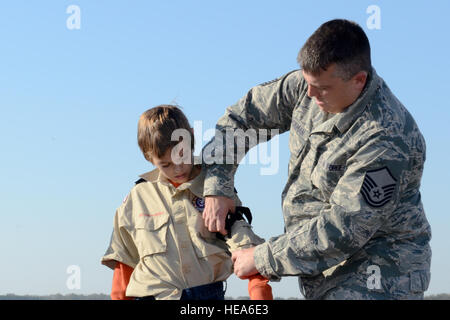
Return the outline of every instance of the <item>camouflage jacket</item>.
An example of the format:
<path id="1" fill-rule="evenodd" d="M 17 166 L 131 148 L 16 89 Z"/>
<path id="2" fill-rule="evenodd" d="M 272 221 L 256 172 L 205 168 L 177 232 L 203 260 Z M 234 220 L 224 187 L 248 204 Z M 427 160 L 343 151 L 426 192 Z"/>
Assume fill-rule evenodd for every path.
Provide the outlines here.
<path id="1" fill-rule="evenodd" d="M 356 101 L 342 112 L 334 115 L 323 112 L 307 94 L 307 84 L 298 69 L 276 80 L 254 87 L 219 119 L 216 128 L 223 132 L 228 128 L 241 129 L 279 129 L 281 133 L 290 130 L 289 144 L 290 154 L 288 180 L 282 194 L 282 206 L 286 232 L 256 247 L 254 256 L 257 270 L 272 281 L 284 276 L 298 276 L 301 290 L 306 298 L 342 299 L 351 298 L 399 299 L 421 297 L 428 286 L 430 279 L 431 249 L 429 245 L 431 230 L 423 209 L 419 189 L 425 158 L 425 142 L 412 116 L 392 93 L 383 80 L 372 70 L 365 88 Z M 204 195 L 232 195 L 236 165 L 210 164 L 206 178 Z M 217 138 L 209 143 L 217 144 Z"/>

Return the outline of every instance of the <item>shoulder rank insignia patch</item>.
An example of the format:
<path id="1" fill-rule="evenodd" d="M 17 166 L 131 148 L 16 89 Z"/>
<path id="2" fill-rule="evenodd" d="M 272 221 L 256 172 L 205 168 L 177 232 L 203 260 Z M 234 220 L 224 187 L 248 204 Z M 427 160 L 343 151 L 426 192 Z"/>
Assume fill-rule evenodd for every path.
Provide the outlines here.
<path id="1" fill-rule="evenodd" d="M 204 199 L 202 199 L 204 198 L 194 197 L 192 201 L 193 205 L 199 212 L 203 212 L 205 206 Z"/>
<path id="2" fill-rule="evenodd" d="M 364 198 L 367 203 L 372 207 L 378 208 L 383 206 L 391 200 L 396 186 L 396 179 L 392 175 L 387 167 L 383 167 L 383 168 L 375 170 L 367 171 L 360 191 Z"/>

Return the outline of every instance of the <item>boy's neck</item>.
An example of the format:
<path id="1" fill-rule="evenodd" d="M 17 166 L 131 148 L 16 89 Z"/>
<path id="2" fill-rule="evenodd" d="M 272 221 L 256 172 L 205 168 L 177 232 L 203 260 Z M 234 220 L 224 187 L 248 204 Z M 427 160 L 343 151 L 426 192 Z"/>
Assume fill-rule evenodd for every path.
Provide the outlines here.
<path id="1" fill-rule="evenodd" d="M 169 179 L 168 180 L 175 188 L 179 188 L 177 187 L 179 186 L 183 183 L 177 183 Z"/>

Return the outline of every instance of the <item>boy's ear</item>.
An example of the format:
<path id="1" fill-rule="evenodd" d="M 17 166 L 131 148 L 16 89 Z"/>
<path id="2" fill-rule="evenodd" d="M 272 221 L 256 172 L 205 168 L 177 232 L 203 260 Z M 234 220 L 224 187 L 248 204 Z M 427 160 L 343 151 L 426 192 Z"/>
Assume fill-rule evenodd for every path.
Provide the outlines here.
<path id="1" fill-rule="evenodd" d="M 149 151 L 148 153 L 147 153 L 145 158 L 151 163 L 154 165 L 154 163 L 151 155 Z"/>

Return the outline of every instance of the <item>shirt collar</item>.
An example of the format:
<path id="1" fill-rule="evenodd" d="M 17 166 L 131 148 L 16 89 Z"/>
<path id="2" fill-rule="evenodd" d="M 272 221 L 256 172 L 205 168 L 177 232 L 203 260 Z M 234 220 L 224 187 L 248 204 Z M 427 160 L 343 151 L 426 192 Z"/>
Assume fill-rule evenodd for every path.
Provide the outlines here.
<path id="1" fill-rule="evenodd" d="M 176 189 L 161 172 L 157 168 L 149 172 L 140 175 L 140 177 L 149 182 L 158 182 L 165 185 L 169 186 L 171 188 L 181 191 L 188 189 L 197 197 L 203 198 L 203 184 L 206 172 L 203 166 L 201 172 L 193 179 L 186 182 L 182 184 Z"/>
<path id="2" fill-rule="evenodd" d="M 155 169 L 151 171 L 140 175 L 139 177 L 140 177 L 145 180 L 149 182 L 157 182 L 161 181 L 160 175 L 160 171 L 156 168 Z M 162 175 L 161 176 L 162 178 Z M 167 179 L 166 180 L 167 182 Z"/>
<path id="3" fill-rule="evenodd" d="M 352 104 L 343 111 L 335 116 L 335 121 L 334 125 L 341 133 L 345 132 L 361 114 L 369 103 L 374 94 L 377 89 L 381 86 L 382 80 L 376 73 L 375 69 L 373 67 L 368 79 L 368 83 L 363 91 L 353 104 Z"/>
<path id="4" fill-rule="evenodd" d="M 203 198 L 203 191 L 204 183 L 206 172 L 205 168 L 202 165 L 202 169 L 200 172 L 195 178 L 184 183 L 180 185 L 177 189 L 181 191 L 181 190 L 185 190 L 188 189 L 196 196 L 200 198 Z"/>
<path id="5" fill-rule="evenodd" d="M 318 133 L 332 133 L 336 123 L 337 115 L 325 112 L 324 112 L 320 110 L 320 111 L 317 115 L 316 121 L 321 123 L 312 129 L 311 134 Z"/>

